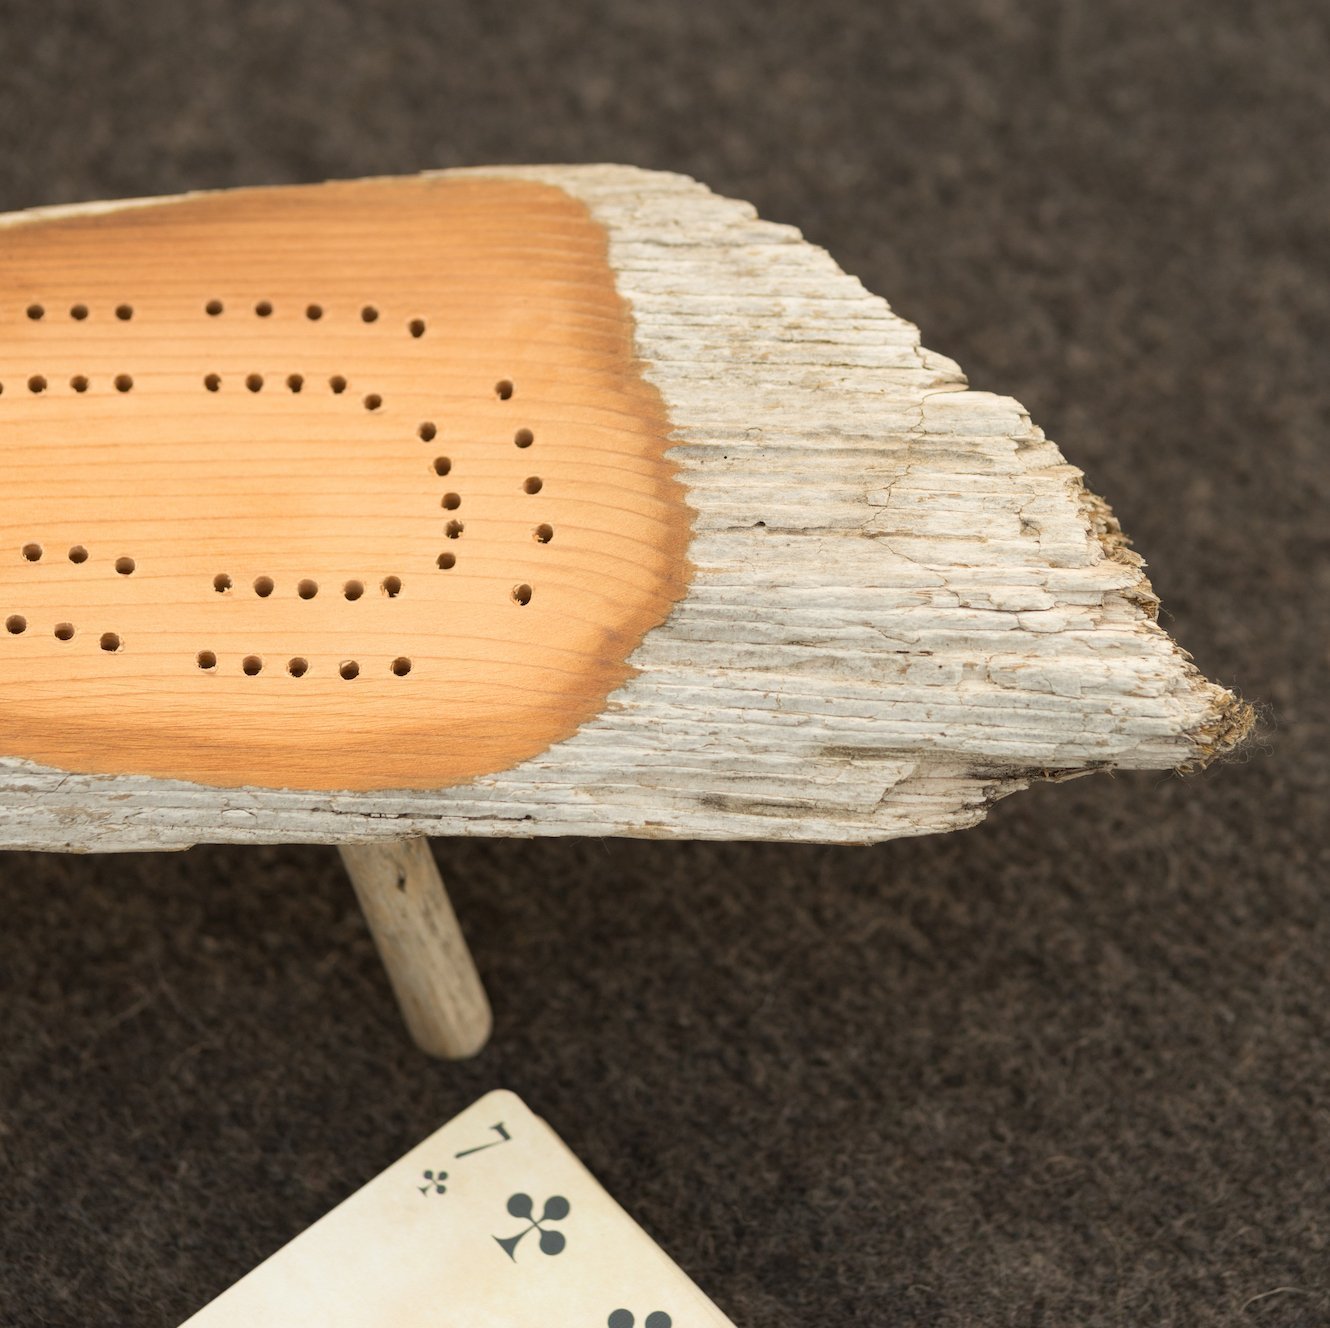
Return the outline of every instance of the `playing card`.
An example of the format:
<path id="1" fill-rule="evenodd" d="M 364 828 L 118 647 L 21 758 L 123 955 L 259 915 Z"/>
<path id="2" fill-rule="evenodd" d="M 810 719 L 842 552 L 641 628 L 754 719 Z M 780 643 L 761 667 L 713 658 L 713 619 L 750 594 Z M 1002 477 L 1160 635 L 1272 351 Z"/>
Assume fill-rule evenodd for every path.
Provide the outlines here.
<path id="1" fill-rule="evenodd" d="M 553 1131 L 509 1091 L 494 1091 L 473 1104 L 187 1321 L 188 1328 L 734 1328 L 730 1322 L 604 1190 Z"/>

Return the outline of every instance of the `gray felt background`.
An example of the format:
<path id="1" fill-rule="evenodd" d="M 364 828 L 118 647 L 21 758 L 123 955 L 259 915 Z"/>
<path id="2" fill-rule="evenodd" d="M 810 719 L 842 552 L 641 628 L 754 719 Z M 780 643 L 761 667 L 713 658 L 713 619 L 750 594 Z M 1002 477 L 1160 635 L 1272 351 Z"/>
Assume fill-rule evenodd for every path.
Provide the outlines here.
<path id="1" fill-rule="evenodd" d="M 1323 1325 L 1330 1322 L 1330 923 L 1327 878 L 1327 430 L 1330 401 L 1330 17 L 1312 1 L 986 0 L 752 5 L 506 4 L 5 0 L 0 6 L 0 207 L 489 162 L 607 160 L 683 170 L 804 230 L 966 367 L 976 387 L 1015 394 L 1111 503 L 1147 558 L 1171 628 L 1207 671 L 1263 706 L 1263 735 L 1241 758 L 1198 777 L 1120 776 L 1039 789 L 1004 802 L 980 830 L 866 850 L 616 841 L 436 843 L 498 1013 L 493 1048 L 463 1067 L 426 1062 L 408 1044 L 334 852 L 316 847 L 94 858 L 0 855 L 0 1316 L 2 1325 L 174 1325 L 487 1088 L 505 1084 L 523 1094 L 739 1325 Z"/>

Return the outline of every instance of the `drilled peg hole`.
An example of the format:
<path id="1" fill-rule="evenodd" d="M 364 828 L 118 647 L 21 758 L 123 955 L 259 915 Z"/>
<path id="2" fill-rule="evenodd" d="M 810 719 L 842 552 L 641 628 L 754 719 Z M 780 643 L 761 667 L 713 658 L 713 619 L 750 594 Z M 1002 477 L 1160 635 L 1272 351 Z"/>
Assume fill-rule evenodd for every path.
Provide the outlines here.
<path id="1" fill-rule="evenodd" d="M 439 476 L 445 476 L 449 474 L 451 469 L 451 459 L 445 456 L 439 456 L 434 459 L 433 466 L 434 473 Z"/>
<path id="2" fill-rule="evenodd" d="M 363 404 L 366 410 L 371 411 L 377 411 L 382 405 L 382 397 L 377 394 L 369 394 L 363 400 Z"/>
<path id="3" fill-rule="evenodd" d="M 72 305 L 69 311 L 70 317 L 77 321 L 82 321 L 87 318 L 89 312 L 87 306 L 81 303 L 77 303 Z"/>
<path id="4" fill-rule="evenodd" d="M 363 596 L 365 588 L 362 582 L 358 580 L 350 580 L 345 583 L 343 590 L 344 597 L 349 601 L 355 601 Z"/>
<path id="5" fill-rule="evenodd" d="M 552 526 L 548 524 L 541 524 L 535 528 L 533 534 L 536 541 L 543 544 L 551 542 L 554 536 L 554 531 Z"/>
<path id="6" fill-rule="evenodd" d="M 514 437 L 514 442 L 517 447 L 523 449 L 530 447 L 534 441 L 534 434 L 529 428 L 522 428 L 517 431 Z"/>
<path id="7" fill-rule="evenodd" d="M 398 657 L 392 661 L 391 668 L 393 674 L 399 677 L 403 677 L 407 675 L 411 672 L 412 662 L 408 657 Z"/>
<path id="8" fill-rule="evenodd" d="M 264 382 L 262 375 L 255 373 L 251 373 L 246 378 L 246 387 L 253 393 L 257 393 L 263 388 Z"/>
<path id="9" fill-rule="evenodd" d="M 45 312 L 44 307 L 39 304 L 32 304 L 27 307 L 26 314 L 29 319 L 35 321 L 40 321 L 44 316 Z"/>
<path id="10" fill-rule="evenodd" d="M 375 323 L 379 316 L 378 310 L 372 306 L 364 306 L 361 311 L 361 320 L 367 324 Z"/>
<path id="11" fill-rule="evenodd" d="M 495 388 L 496 395 L 502 400 L 508 400 L 513 396 L 514 390 L 514 384 L 509 380 L 504 379 L 496 383 Z"/>
<path id="12" fill-rule="evenodd" d="M 305 310 L 305 315 L 308 320 L 313 321 L 317 321 L 323 317 L 323 310 L 321 306 L 317 304 L 309 304 Z"/>
<path id="13" fill-rule="evenodd" d="M 117 573 L 123 575 L 130 575 L 135 571 L 136 563 L 132 557 L 122 556 L 116 559 L 114 566 Z"/>
<path id="14" fill-rule="evenodd" d="M 395 597 L 401 592 L 402 584 L 400 577 L 393 575 L 389 575 L 382 580 L 381 589 L 384 594 L 390 598 Z"/>
<path id="15" fill-rule="evenodd" d="M 329 384 L 330 388 L 334 394 L 341 394 L 346 390 L 347 384 L 346 378 L 340 375 L 335 375 L 329 379 Z"/>
<path id="16" fill-rule="evenodd" d="M 70 387 L 77 393 L 83 393 L 87 391 L 89 386 L 89 381 L 87 377 L 83 375 L 76 375 L 70 379 Z"/>
<path id="17" fill-rule="evenodd" d="M 225 593 L 231 591 L 233 584 L 232 579 L 228 574 L 220 573 L 214 576 L 213 582 L 214 590 L 219 593 Z"/>
<path id="18" fill-rule="evenodd" d="M 256 578 L 253 583 L 253 588 L 257 596 L 265 598 L 272 595 L 274 588 L 274 580 L 269 576 L 264 575 Z"/>
<path id="19" fill-rule="evenodd" d="M 89 556 L 87 549 L 83 546 L 77 545 L 71 547 L 68 551 L 67 555 L 70 562 L 76 564 L 81 564 L 87 561 Z"/>
<path id="20" fill-rule="evenodd" d="M 460 507 L 461 502 L 461 498 L 459 494 L 450 492 L 444 495 L 441 501 L 442 507 L 447 510 L 455 510 Z"/>
<path id="21" fill-rule="evenodd" d="M 207 315 L 214 317 L 221 315 L 224 309 L 223 301 L 217 299 L 211 299 L 205 305 L 205 311 Z"/>
<path id="22" fill-rule="evenodd" d="M 214 373 L 209 373 L 204 379 L 205 388 L 210 392 L 214 393 L 220 390 L 222 380 L 218 374 Z"/>
<path id="23" fill-rule="evenodd" d="M 122 641 L 119 635 L 113 632 L 107 632 L 102 634 L 99 642 L 100 648 L 103 652 L 113 653 L 118 652 L 122 647 Z"/>
<path id="24" fill-rule="evenodd" d="M 536 476 L 531 476 L 524 481 L 523 488 L 526 493 L 534 495 L 540 492 L 543 486 L 542 480 Z"/>
<path id="25" fill-rule="evenodd" d="M 456 565 L 456 558 L 454 554 L 446 552 L 439 555 L 436 562 L 439 569 L 444 570 L 450 570 Z"/>
<path id="26" fill-rule="evenodd" d="M 287 377 L 286 384 L 289 390 L 293 393 L 300 393 L 304 384 L 304 379 L 302 375 L 298 374 L 292 374 Z"/>
<path id="27" fill-rule="evenodd" d="M 317 595 L 319 587 L 317 582 L 311 579 L 303 579 L 298 583 L 297 592 L 299 597 L 305 600 L 313 599 Z"/>
<path id="28" fill-rule="evenodd" d="M 353 660 L 348 660 L 341 663 L 339 667 L 339 673 L 342 678 L 346 680 L 354 680 L 358 675 L 360 670 L 357 662 Z"/>
<path id="29" fill-rule="evenodd" d="M 8 632 L 15 635 L 23 633 L 27 627 L 27 620 L 22 615 L 14 614 L 6 618 L 5 625 Z"/>
<path id="30" fill-rule="evenodd" d="M 66 622 L 62 622 L 55 625 L 53 633 L 56 638 L 61 641 L 67 641 L 72 639 L 76 633 L 73 624 Z"/>
<path id="31" fill-rule="evenodd" d="M 309 666 L 308 661 L 302 657 L 293 657 L 288 661 L 287 668 L 287 672 L 292 676 L 298 678 L 302 677 L 308 672 Z"/>
<path id="32" fill-rule="evenodd" d="M 118 320 L 123 321 L 128 321 L 132 319 L 134 315 L 134 309 L 128 304 L 119 304 L 115 310 L 115 315 Z"/>
<path id="33" fill-rule="evenodd" d="M 519 584 L 513 588 L 512 597 L 517 604 L 523 606 L 527 605 L 530 601 L 532 596 L 532 589 L 530 585 L 526 584 Z"/>
<path id="34" fill-rule="evenodd" d="M 256 676 L 261 672 L 263 665 L 262 658 L 256 655 L 245 656 L 242 665 L 243 672 L 248 676 Z"/>
<path id="35" fill-rule="evenodd" d="M 273 306 L 271 302 L 267 300 L 261 300 L 255 304 L 255 312 L 257 316 L 267 318 L 273 313 Z"/>
<path id="36" fill-rule="evenodd" d="M 122 393 L 127 393 L 132 390 L 134 383 L 132 377 L 126 373 L 115 376 L 114 383 L 116 390 Z"/>
<path id="37" fill-rule="evenodd" d="M 432 441 L 437 435 L 437 426 L 432 422 L 423 422 L 418 426 L 417 433 L 420 439 L 426 442 Z"/>
<path id="38" fill-rule="evenodd" d="M 197 666 L 202 670 L 214 670 L 218 661 L 215 652 L 209 650 L 199 651 L 196 657 Z"/>
<path id="39" fill-rule="evenodd" d="M 38 375 L 34 375 L 28 378 L 27 386 L 30 393 L 39 394 L 45 391 L 47 386 L 47 381 L 44 376 Z"/>
<path id="40" fill-rule="evenodd" d="M 445 527 L 445 534 L 448 539 L 457 539 L 462 536 L 464 529 L 463 523 L 459 520 L 453 519 L 448 522 Z"/>
<path id="41" fill-rule="evenodd" d="M 24 559 L 30 562 L 35 562 L 40 560 L 43 554 L 43 549 L 41 545 L 37 543 L 28 543 L 22 547 L 22 555 Z"/>
<path id="42" fill-rule="evenodd" d="M 426 330 L 426 325 L 423 319 L 417 318 L 411 320 L 408 324 L 408 329 L 412 337 L 417 339 L 423 336 Z"/>

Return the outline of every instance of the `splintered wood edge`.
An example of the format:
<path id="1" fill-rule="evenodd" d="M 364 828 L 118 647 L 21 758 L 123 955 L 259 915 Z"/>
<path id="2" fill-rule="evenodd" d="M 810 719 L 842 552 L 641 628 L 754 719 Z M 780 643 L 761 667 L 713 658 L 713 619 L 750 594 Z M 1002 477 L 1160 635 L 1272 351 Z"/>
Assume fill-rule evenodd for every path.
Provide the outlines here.
<path id="1" fill-rule="evenodd" d="M 689 593 L 628 658 L 634 674 L 577 733 L 513 768 L 447 789 L 349 793 L 216 787 L 143 777 L 77 775 L 12 758 L 0 760 L 0 847 L 76 850 L 177 849 L 199 842 L 350 842 L 426 834 L 572 834 L 865 843 L 976 824 L 994 800 L 1031 783 L 1113 768 L 1195 769 L 1240 743 L 1254 723 L 1250 707 L 1204 677 L 1154 620 L 1158 600 L 1113 516 L 1013 399 L 968 390 L 956 364 L 921 347 L 917 331 L 791 227 L 759 221 L 750 205 L 719 197 L 686 177 L 617 166 L 479 168 L 439 174 L 537 180 L 568 190 L 605 229 L 618 288 L 633 312 L 637 357 L 667 406 L 675 461 L 694 515 Z M 0 218 L 0 225 L 165 202 L 158 199 L 41 210 Z"/>

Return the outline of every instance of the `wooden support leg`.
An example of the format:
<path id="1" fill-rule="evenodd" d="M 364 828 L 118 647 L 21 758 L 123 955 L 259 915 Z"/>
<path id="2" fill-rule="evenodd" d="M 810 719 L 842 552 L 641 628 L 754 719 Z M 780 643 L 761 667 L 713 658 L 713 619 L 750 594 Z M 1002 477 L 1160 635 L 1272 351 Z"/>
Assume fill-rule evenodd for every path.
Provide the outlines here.
<path id="1" fill-rule="evenodd" d="M 488 1000 L 426 839 L 421 837 L 392 841 L 338 846 L 412 1037 L 420 1048 L 432 1056 L 455 1059 L 476 1055 L 488 1039 L 493 1021 Z"/>

